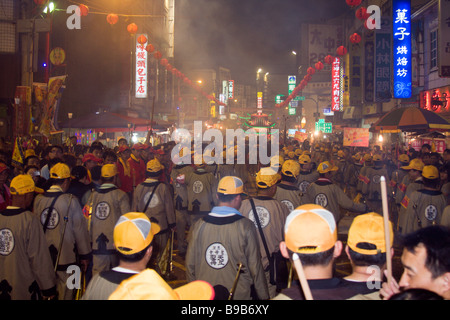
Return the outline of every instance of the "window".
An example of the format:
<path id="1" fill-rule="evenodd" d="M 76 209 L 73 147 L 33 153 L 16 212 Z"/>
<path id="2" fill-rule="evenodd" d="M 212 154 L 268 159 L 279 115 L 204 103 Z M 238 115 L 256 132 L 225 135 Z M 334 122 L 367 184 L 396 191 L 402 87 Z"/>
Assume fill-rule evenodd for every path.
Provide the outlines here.
<path id="1" fill-rule="evenodd" d="M 437 29 L 430 32 L 430 69 L 432 70 L 437 68 L 437 46 L 438 42 L 437 33 Z"/>

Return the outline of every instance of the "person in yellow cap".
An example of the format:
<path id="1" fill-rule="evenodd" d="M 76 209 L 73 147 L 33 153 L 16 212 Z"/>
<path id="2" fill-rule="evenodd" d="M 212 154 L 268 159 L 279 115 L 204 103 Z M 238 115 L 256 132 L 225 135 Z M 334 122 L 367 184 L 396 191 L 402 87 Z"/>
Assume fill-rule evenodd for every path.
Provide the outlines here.
<path id="1" fill-rule="evenodd" d="M 438 169 L 435 166 L 429 165 L 423 167 L 422 174 L 423 188 L 412 192 L 406 211 L 406 216 L 404 228 L 402 229 L 404 233 L 410 233 L 424 227 L 432 225 L 437 225 L 441 224 L 441 219 L 445 208 L 447 204 L 447 199 L 439 189 L 439 183 L 440 177 Z"/>
<path id="2" fill-rule="evenodd" d="M 306 202 L 303 203 L 311 203 L 319 205 L 332 212 L 337 223 L 338 223 L 342 217 L 341 208 L 352 212 L 361 213 L 367 212 L 368 206 L 362 203 L 356 203 L 349 198 L 340 187 L 333 183 L 331 179 L 332 173 L 338 169 L 337 166 L 332 165 L 330 162 L 326 161 L 321 163 L 318 167 L 319 177 L 315 182 L 310 185 L 304 197 Z"/>
<path id="3" fill-rule="evenodd" d="M 114 248 L 113 239 L 113 228 L 120 216 L 130 211 L 130 205 L 128 195 L 123 191 L 118 188 L 118 172 L 116 164 L 104 164 L 101 169 L 101 184 L 99 188 L 93 190 L 88 199 L 87 205 L 92 210 L 88 222 L 88 227 L 90 234 L 90 240 L 92 244 L 92 252 L 93 256 L 92 265 L 92 276 L 102 271 L 108 270 L 117 265 L 118 263 Z"/>
<path id="4" fill-rule="evenodd" d="M 320 206 L 312 204 L 308 204 L 300 206 L 290 213 L 286 220 L 283 228 L 284 238 L 279 244 L 281 252 L 285 258 L 290 259 L 294 268 L 293 259 L 299 259 L 303 267 L 305 277 L 314 300 L 343 300 L 352 297 L 359 292 L 354 288 L 348 287 L 346 283 L 342 278 L 334 277 L 333 274 L 336 259 L 341 255 L 343 247 L 342 242 L 338 239 L 336 222 L 332 213 Z M 293 281 L 290 288 L 284 289 L 273 300 L 305 300 L 305 296 L 303 293 L 299 280 Z"/>
<path id="5" fill-rule="evenodd" d="M 423 188 L 422 170 L 425 166 L 421 159 L 417 158 L 413 158 L 410 162 L 408 166 L 403 166 L 402 168 L 408 171 L 408 175 L 410 183 L 407 186 L 403 197 L 400 203 L 400 206 L 398 214 L 397 230 L 401 233 L 405 233 L 401 230 L 406 226 L 406 211 L 408 207 L 411 194 L 415 191 Z"/>
<path id="6" fill-rule="evenodd" d="M 383 176 L 387 182 L 389 177 L 387 169 L 384 166 L 383 160 L 381 154 L 374 154 L 372 158 L 373 165 L 366 170 L 361 192 L 366 200 L 369 207 L 376 212 L 383 212 L 382 206 L 380 178 Z M 389 200 L 392 193 L 392 189 L 388 183 L 386 183 L 386 190 Z"/>
<path id="7" fill-rule="evenodd" d="M 333 159 L 333 163 L 335 163 L 338 168 L 338 169 L 334 174 L 332 179 L 339 187 L 345 191 L 346 191 L 347 180 L 345 179 L 347 178 L 345 174 L 346 174 L 348 163 L 346 157 L 346 155 L 343 150 L 340 150 L 336 151 L 336 160 Z"/>
<path id="8" fill-rule="evenodd" d="M 395 196 L 396 196 L 397 192 L 404 190 L 403 192 L 406 191 L 406 185 L 404 188 L 402 185 L 403 178 L 408 175 L 408 171 L 402 168 L 403 166 L 407 166 L 409 164 L 410 160 L 409 156 L 406 154 L 400 154 L 398 158 L 397 165 L 397 169 L 392 172 L 391 177 L 390 184 Z M 409 182 L 405 183 L 408 184 Z"/>
<path id="9" fill-rule="evenodd" d="M 314 164 L 313 164 L 309 155 L 305 154 L 299 157 L 298 161 L 300 165 L 300 170 L 299 174 L 297 178 L 297 185 L 302 196 L 302 198 L 310 184 L 315 181 L 319 178 L 319 173 L 313 169 Z M 301 204 L 304 204 L 303 200 Z"/>
<path id="10" fill-rule="evenodd" d="M 164 167 L 156 157 L 147 163 L 146 180 L 138 185 L 134 193 L 132 205 L 132 211 L 144 212 L 150 219 L 158 223 L 162 230 L 155 236 L 153 257 L 150 262 L 151 266 L 159 273 L 163 276 L 168 273 L 168 259 L 163 259 L 164 253 L 172 231 L 175 231 L 176 219 L 173 203 L 173 197 L 170 189 L 168 185 L 159 181 L 159 179 L 163 171 Z"/>
<path id="11" fill-rule="evenodd" d="M 103 271 L 95 275 L 89 283 L 81 299 L 84 300 L 107 300 L 112 293 L 114 292 L 121 282 L 145 270 L 152 256 L 154 236 L 161 230 L 157 223 L 151 222 L 145 214 L 140 212 L 128 212 L 120 217 L 113 227 L 113 239 L 114 247 L 118 256 L 119 264 L 110 270 Z"/>
<path id="12" fill-rule="evenodd" d="M 270 259 L 273 254 L 279 252 L 278 244 L 282 239 L 282 227 L 289 212 L 288 208 L 279 201 L 274 198 L 280 178 L 280 175 L 274 171 L 271 167 L 263 167 L 258 173 L 256 177 L 257 193 L 257 197 L 244 200 L 239 211 L 246 217 L 255 223 L 259 237 L 261 256 L 262 254 L 262 263 L 264 268 L 269 289 L 269 294 L 271 298 L 275 296 L 277 288 L 288 285 L 282 282 L 280 278 L 277 285 L 277 279 L 271 278 L 269 258 Z M 263 234 L 262 236 L 256 218 L 259 220 Z M 262 237 L 263 235 L 267 246 L 267 251 Z"/>
<path id="13" fill-rule="evenodd" d="M 225 176 L 219 182 L 216 195 L 218 200 L 218 205 L 212 208 L 210 213 L 193 226 L 186 259 L 186 275 L 188 282 L 203 280 L 212 284 L 216 290 L 216 300 L 228 299 L 230 295 L 236 300 L 248 300 L 252 298 L 251 287 L 253 286 L 259 299 L 268 299 L 269 295 L 264 271 L 261 261 L 260 247 L 257 232 L 252 222 L 241 214 L 240 209 L 244 193 L 244 183 L 240 178 L 233 176 Z M 240 270 L 246 270 L 240 274 L 235 286 L 235 291 L 230 292 L 233 288 L 239 263 L 243 264 Z"/>
<path id="14" fill-rule="evenodd" d="M 363 163 L 363 167 L 360 170 L 360 172 L 358 178 L 357 188 L 357 192 L 362 193 L 362 191 L 363 185 L 369 183 L 368 179 L 366 176 L 366 171 L 373 165 L 372 156 L 370 153 L 367 153 L 363 155 L 362 159 Z"/>
<path id="15" fill-rule="evenodd" d="M 0 276 L 3 288 L 10 288 L 2 291 L 2 298 L 10 300 L 35 300 L 50 299 L 56 297 L 56 278 L 46 240 L 40 222 L 29 210 L 34 198 L 35 190 L 35 183 L 30 175 L 25 174 L 14 177 L 9 185 L 13 203 L 0 212 Z"/>
<path id="16" fill-rule="evenodd" d="M 170 174 L 174 193 L 174 207 L 176 215 L 176 231 L 178 254 L 183 257 L 185 256 L 187 248 L 186 234 L 185 230 L 190 226 L 190 218 L 187 211 L 188 209 L 188 202 L 187 189 L 184 183 L 185 177 L 193 172 L 194 168 L 190 165 L 187 159 L 185 164 L 183 161 L 178 161 L 174 163 Z M 186 147 L 179 151 L 179 160 L 183 159 L 188 153 L 190 159 L 190 150 Z M 174 159 L 175 162 L 178 159 Z"/>
<path id="17" fill-rule="evenodd" d="M 382 215 L 371 211 L 370 213 L 359 215 L 354 218 L 348 231 L 347 244 L 345 248 L 346 255 L 349 259 L 352 269 L 351 274 L 343 278 L 350 287 L 355 287 L 359 292 L 359 294 L 368 294 L 378 292 L 381 288 L 384 272 L 386 268 L 386 248 L 388 247 L 391 253 L 391 258 L 394 254 L 393 242 L 394 240 L 393 225 L 389 221 L 389 235 L 390 243 L 386 247 L 386 239 L 384 229 L 384 219 Z"/>
<path id="18" fill-rule="evenodd" d="M 56 265 L 58 284 L 58 300 L 71 300 L 73 296 L 73 289 L 68 287 L 66 284 L 70 274 L 66 272 L 68 267 L 72 265 L 76 265 L 79 259 L 82 266 L 82 271 L 86 272 L 89 263 L 91 259 L 91 246 L 87 223 L 87 219 L 83 216 L 82 209 L 78 200 L 72 194 L 68 194 L 67 190 L 70 184 L 71 174 L 69 167 L 63 163 L 58 163 L 50 168 L 50 174 L 52 185 L 44 194 L 39 194 L 35 199 L 33 207 L 33 212 L 41 222 L 52 258 Z M 76 246 L 77 252 L 73 251 Z"/>
<path id="19" fill-rule="evenodd" d="M 277 191 L 273 197 L 282 203 L 288 208 L 289 212 L 293 210 L 301 204 L 301 197 L 299 189 L 297 186 L 297 178 L 300 172 L 300 164 L 296 161 L 292 160 L 288 160 L 283 163 L 281 170 L 281 182 L 277 186 Z"/>

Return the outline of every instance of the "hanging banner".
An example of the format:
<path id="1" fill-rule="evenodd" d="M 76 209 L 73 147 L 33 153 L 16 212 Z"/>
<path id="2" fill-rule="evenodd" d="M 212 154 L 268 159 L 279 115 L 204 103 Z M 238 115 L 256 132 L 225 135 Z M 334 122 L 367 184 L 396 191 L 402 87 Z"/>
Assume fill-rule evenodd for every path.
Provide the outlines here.
<path id="1" fill-rule="evenodd" d="M 147 98 L 148 94 L 148 71 L 147 67 L 148 61 L 148 54 L 145 44 L 143 45 L 136 41 L 136 64 L 135 68 L 136 72 L 135 77 L 135 98 Z M 142 35 L 140 34 L 136 36 L 136 40 Z M 141 34 L 143 35 L 147 38 L 147 34 Z"/>
<path id="2" fill-rule="evenodd" d="M 391 41 L 391 34 L 387 33 L 377 33 L 375 43 L 375 102 L 388 102 L 391 98 L 391 91 L 390 87 L 391 79 L 391 58 L 392 54 Z"/>
<path id="3" fill-rule="evenodd" d="M 14 137 L 27 135 L 30 133 L 31 121 L 31 88 L 26 86 L 17 86 L 14 99 L 14 128 L 13 126 L 14 134 L 13 132 Z"/>
<path id="4" fill-rule="evenodd" d="M 374 53 L 375 55 L 374 48 L 374 32 L 366 32 L 364 38 L 364 50 L 365 54 L 364 59 L 364 100 L 369 103 L 374 102 Z"/>
<path id="5" fill-rule="evenodd" d="M 369 139 L 370 137 L 369 128 L 351 128 L 345 127 L 343 133 L 343 146 L 360 147 L 369 147 Z"/>
<path id="6" fill-rule="evenodd" d="M 332 86 L 331 105 L 331 109 L 333 112 L 340 111 L 341 105 L 341 80 L 340 82 L 341 77 L 340 58 L 336 57 L 335 57 L 333 62 L 332 65 L 332 74 L 331 72 L 332 77 L 331 82 Z"/>
<path id="7" fill-rule="evenodd" d="M 397 98 L 410 98 L 412 93 L 411 89 L 412 81 L 411 52 L 411 0 L 393 0 L 393 59 L 394 97 Z"/>
<path id="8" fill-rule="evenodd" d="M 48 84 L 48 89 L 43 112 L 39 128 L 39 132 L 49 138 L 51 132 L 57 131 L 57 118 L 59 106 L 61 95 L 65 87 L 65 81 L 67 77 L 66 75 L 62 76 L 54 77 L 50 78 Z"/>

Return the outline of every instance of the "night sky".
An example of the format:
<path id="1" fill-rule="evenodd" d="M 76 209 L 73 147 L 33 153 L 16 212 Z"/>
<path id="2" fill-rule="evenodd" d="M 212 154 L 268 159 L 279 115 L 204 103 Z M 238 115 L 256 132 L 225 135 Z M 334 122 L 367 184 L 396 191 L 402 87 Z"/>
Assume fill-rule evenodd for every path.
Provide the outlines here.
<path id="1" fill-rule="evenodd" d="M 239 81 L 248 82 L 253 80 L 257 69 L 261 66 L 270 72 L 281 72 L 293 64 L 292 50 L 296 50 L 300 41 L 299 27 L 302 22 L 325 22 L 327 18 L 335 17 L 351 9 L 344 0 L 194 0 L 176 0 L 176 7 L 175 58 L 177 63 L 187 67 L 204 68 L 214 68 L 220 65 L 231 70 L 233 78 Z"/>

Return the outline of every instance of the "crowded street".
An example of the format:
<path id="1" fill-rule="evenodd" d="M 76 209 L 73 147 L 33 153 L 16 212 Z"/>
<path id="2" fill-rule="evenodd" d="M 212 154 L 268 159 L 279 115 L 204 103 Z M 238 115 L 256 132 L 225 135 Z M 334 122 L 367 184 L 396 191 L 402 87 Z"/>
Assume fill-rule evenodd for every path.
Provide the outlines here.
<path id="1" fill-rule="evenodd" d="M 179 301 L 168 307 L 168 316 L 198 316 L 213 317 L 257 315 L 274 319 L 285 306 L 281 301 L 312 300 L 326 301 L 449 300 L 450 291 L 450 0 L 145 0 L 53 0 L 1 0 L 0 5 L 0 253 L 0 300 L 33 301 L 64 301 L 76 305 L 90 301 L 133 300 Z"/>

